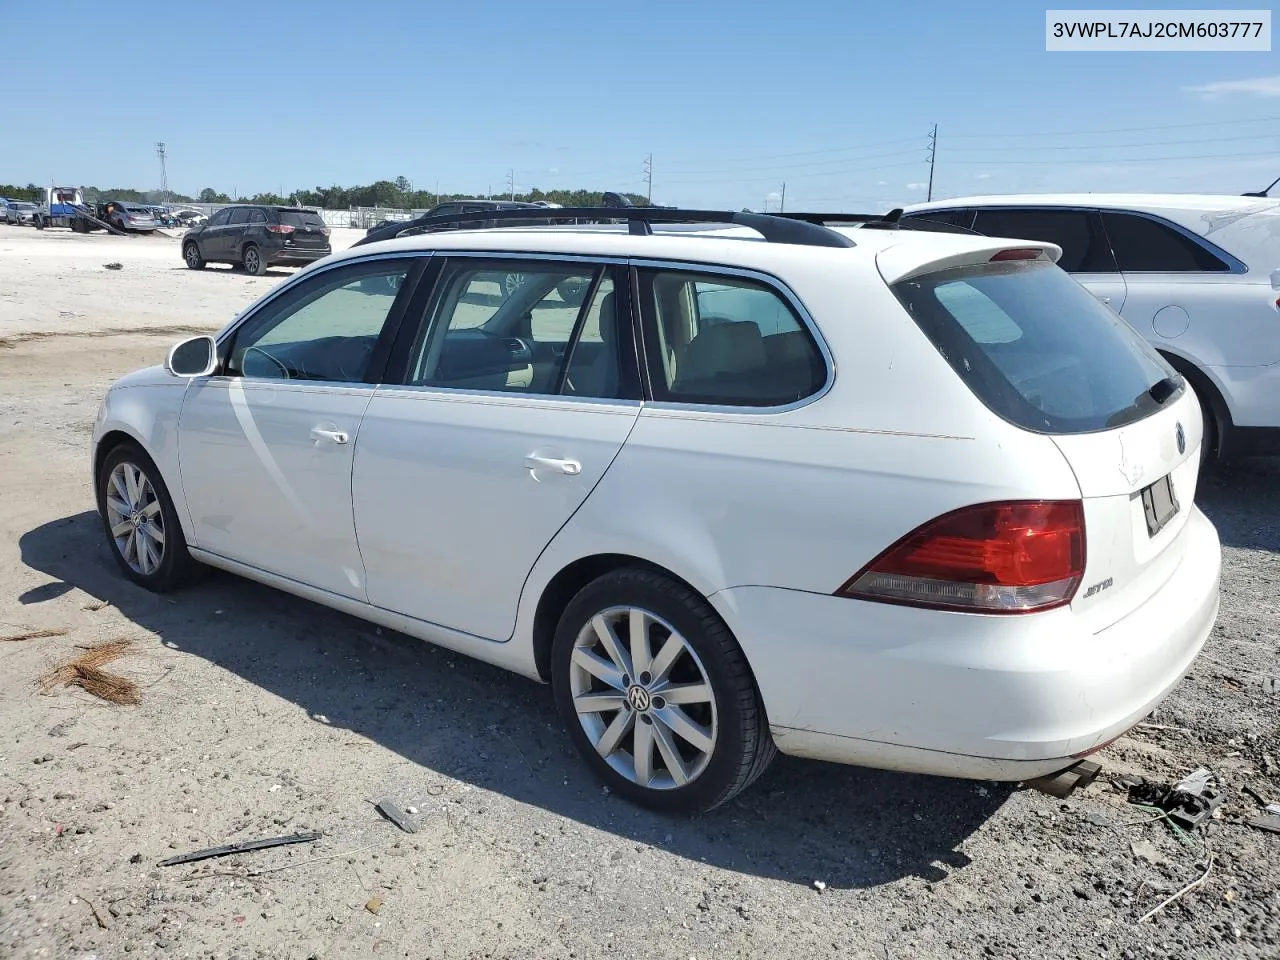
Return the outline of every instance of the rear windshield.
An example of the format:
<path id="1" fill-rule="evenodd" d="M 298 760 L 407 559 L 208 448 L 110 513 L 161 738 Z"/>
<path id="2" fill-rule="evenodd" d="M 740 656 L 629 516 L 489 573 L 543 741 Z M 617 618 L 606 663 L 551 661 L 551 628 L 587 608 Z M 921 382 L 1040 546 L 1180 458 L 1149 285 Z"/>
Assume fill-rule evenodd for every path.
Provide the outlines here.
<path id="1" fill-rule="evenodd" d="M 281 223 L 298 227 L 302 226 L 323 227 L 325 221 L 317 214 L 309 211 L 281 210 L 279 214 Z"/>
<path id="2" fill-rule="evenodd" d="M 1042 261 L 1009 262 L 953 269 L 895 284 L 894 293 L 950 365 L 990 410 L 1023 429 L 1056 434 L 1085 433 L 1121 426 L 1147 416 L 1182 389 L 1181 380 L 1145 340 L 1056 265 Z"/>

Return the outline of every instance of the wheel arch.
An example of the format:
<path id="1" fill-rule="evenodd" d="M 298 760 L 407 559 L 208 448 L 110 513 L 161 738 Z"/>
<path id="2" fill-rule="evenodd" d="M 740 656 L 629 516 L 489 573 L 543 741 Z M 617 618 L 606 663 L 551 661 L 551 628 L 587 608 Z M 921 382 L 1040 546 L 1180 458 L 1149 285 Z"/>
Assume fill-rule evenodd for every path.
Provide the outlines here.
<path id="1" fill-rule="evenodd" d="M 626 568 L 644 569 L 671 579 L 699 595 L 704 594 L 687 580 L 662 565 L 637 556 L 620 553 L 602 553 L 582 557 L 567 564 L 550 579 L 542 590 L 535 608 L 532 626 L 532 646 L 537 674 L 542 681 L 549 682 L 551 653 L 557 626 L 564 611 L 577 593 L 594 580 L 611 572 Z"/>
<path id="2" fill-rule="evenodd" d="M 1157 351 L 1171 366 L 1189 382 L 1199 398 L 1207 405 L 1214 419 L 1212 424 L 1214 449 L 1210 456 L 1211 460 L 1221 460 L 1229 453 L 1231 429 L 1234 423 L 1222 392 L 1210 375 L 1194 362 L 1175 352 L 1161 348 Z"/>

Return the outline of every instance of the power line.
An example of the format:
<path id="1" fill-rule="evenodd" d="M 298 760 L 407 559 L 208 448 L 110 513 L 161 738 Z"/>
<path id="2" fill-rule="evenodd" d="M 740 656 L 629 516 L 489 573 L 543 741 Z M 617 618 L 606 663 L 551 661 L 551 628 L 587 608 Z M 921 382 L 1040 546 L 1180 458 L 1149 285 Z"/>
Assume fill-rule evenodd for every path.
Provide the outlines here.
<path id="1" fill-rule="evenodd" d="M 1083 158 L 1035 160 L 950 159 L 948 163 L 961 164 L 975 164 L 993 166 L 1016 165 L 1094 164 L 1127 163 L 1149 163 L 1190 160 L 1223 159 L 1237 159 L 1253 157 L 1275 157 L 1275 151 L 1263 151 L 1255 153 L 1235 153 L 1183 156 L 1108 158 Z"/>
<path id="2" fill-rule="evenodd" d="M 785 159 L 793 157 L 811 156 L 862 150 L 911 142 L 919 142 L 919 136 L 913 136 L 890 140 L 874 142 L 857 146 L 827 148 L 819 150 L 735 158 L 719 158 L 720 163 L 753 162 L 774 159 Z M 696 160 L 674 160 L 665 162 L 673 166 L 683 166 L 704 162 Z"/>
<path id="3" fill-rule="evenodd" d="M 998 146 L 986 148 L 986 150 L 996 152 L 1033 151 L 1039 149 L 1058 151 L 1067 150 L 1085 150 L 1143 148 L 1177 145 L 1187 145 L 1207 143 L 1219 143 L 1280 138 L 1280 133 L 1271 133 L 1229 137 L 1216 137 L 1169 141 L 1152 141 L 1140 143 L 1115 144 L 1109 143 L 1079 145 L 1081 144 L 1052 145 L 1041 148 L 1032 146 Z"/>
<path id="4" fill-rule="evenodd" d="M 1139 127 L 1134 127 L 1069 131 L 966 134 L 952 135 L 953 139 L 963 140 L 1005 138 L 1022 138 L 1056 136 L 1080 136 L 1094 134 L 1149 132 L 1150 131 L 1257 123 L 1269 123 L 1280 122 L 1280 117 L 1272 117 L 1226 120 Z"/>
<path id="5" fill-rule="evenodd" d="M 741 174 L 761 172 L 769 172 L 770 176 L 755 178 L 760 182 L 777 179 L 778 173 L 784 171 L 789 173 L 806 168 L 821 167 L 826 168 L 834 164 L 841 165 L 869 160 L 884 159 L 895 157 L 917 157 L 912 163 L 922 162 L 917 148 L 870 155 L 864 157 L 790 165 L 779 165 L 739 170 L 711 169 L 696 171 L 696 178 L 663 182 L 678 183 L 703 183 L 714 182 L 728 178 L 740 182 L 749 182 Z M 813 176 L 851 172 L 850 168 L 840 166 L 829 170 L 825 169 L 806 174 L 801 173 L 797 176 Z"/>
<path id="6" fill-rule="evenodd" d="M 841 170 L 824 171 L 804 174 L 789 174 L 791 179 L 804 179 L 842 177 L 851 174 L 891 169 L 901 169 L 906 167 L 919 168 L 924 161 L 918 158 L 914 160 Z M 746 178 L 735 177 L 727 173 L 719 177 L 708 179 L 663 181 L 669 186 L 680 185 L 735 184 L 768 183 L 777 183 L 777 175 Z"/>

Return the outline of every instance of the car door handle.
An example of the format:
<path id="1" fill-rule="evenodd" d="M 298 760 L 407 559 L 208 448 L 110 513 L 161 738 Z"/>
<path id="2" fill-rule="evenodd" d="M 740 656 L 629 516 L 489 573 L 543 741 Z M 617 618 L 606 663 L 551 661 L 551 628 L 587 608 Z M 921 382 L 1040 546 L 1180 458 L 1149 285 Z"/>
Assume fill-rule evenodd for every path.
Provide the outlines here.
<path id="1" fill-rule="evenodd" d="M 526 457 L 524 462 L 527 469 L 532 470 L 553 470 L 571 476 L 575 476 L 581 474 L 581 463 L 575 460 L 551 458 L 531 455 Z"/>
<path id="2" fill-rule="evenodd" d="M 1111 302 L 1111 298 L 1108 296 L 1095 295 L 1097 300 L 1104 304 L 1108 304 Z"/>
<path id="3" fill-rule="evenodd" d="M 326 441 L 338 444 L 346 444 L 349 439 L 348 433 L 342 431 L 326 429 L 318 426 L 309 431 L 311 438 L 316 441 Z"/>

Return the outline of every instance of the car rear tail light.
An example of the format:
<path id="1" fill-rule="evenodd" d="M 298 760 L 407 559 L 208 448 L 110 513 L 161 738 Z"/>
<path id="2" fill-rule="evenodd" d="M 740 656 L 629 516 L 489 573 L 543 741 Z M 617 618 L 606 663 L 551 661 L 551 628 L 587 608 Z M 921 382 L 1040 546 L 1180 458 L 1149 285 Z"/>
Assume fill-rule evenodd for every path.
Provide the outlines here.
<path id="1" fill-rule="evenodd" d="M 839 596 L 949 610 L 1005 614 L 1035 612 L 1069 604 L 1080 583 L 1085 565 L 1085 537 L 1083 508 L 1080 501 L 1015 501 L 969 506 L 941 516 L 904 537 L 861 570 L 836 592 Z"/>
<path id="2" fill-rule="evenodd" d="M 294 226 L 286 224 L 267 224 L 267 230 L 274 233 L 285 234 L 292 234 L 295 230 Z"/>
<path id="3" fill-rule="evenodd" d="M 1011 248 L 999 251 L 990 258 L 990 262 L 1012 261 L 1023 260 L 1032 260 L 1039 259 L 1044 251 L 1038 248 Z"/>

